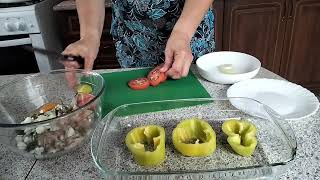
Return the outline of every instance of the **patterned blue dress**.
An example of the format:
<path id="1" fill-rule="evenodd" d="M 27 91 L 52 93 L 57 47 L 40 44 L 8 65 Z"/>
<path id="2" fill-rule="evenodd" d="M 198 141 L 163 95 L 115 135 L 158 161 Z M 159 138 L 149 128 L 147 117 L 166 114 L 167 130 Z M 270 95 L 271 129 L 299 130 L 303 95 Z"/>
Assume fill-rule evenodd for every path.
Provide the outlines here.
<path id="1" fill-rule="evenodd" d="M 115 41 L 116 53 L 120 66 L 124 68 L 133 67 L 151 67 L 164 62 L 164 50 L 168 39 L 172 30 L 182 11 L 184 4 L 184 0 L 112 0 L 113 8 L 111 33 Z M 195 59 L 204 54 L 214 51 L 215 47 L 214 36 L 214 15 L 212 9 L 210 9 L 199 26 L 191 42 L 192 53 Z"/>

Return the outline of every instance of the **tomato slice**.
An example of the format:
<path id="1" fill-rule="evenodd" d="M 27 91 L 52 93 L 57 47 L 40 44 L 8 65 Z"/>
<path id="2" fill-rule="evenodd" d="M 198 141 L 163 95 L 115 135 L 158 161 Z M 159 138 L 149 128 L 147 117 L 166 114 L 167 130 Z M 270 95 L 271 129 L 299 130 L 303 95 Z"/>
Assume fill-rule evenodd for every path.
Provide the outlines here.
<path id="1" fill-rule="evenodd" d="M 77 103 L 78 107 L 81 107 L 85 105 L 95 97 L 94 95 L 90 94 L 79 93 L 77 96 Z"/>
<path id="2" fill-rule="evenodd" d="M 138 79 L 134 79 L 130 81 L 129 81 L 128 85 L 131 89 L 136 90 L 143 90 L 148 88 L 150 84 L 149 80 L 146 78 L 136 78 Z"/>
<path id="3" fill-rule="evenodd" d="M 158 69 L 160 73 L 160 79 L 162 79 L 161 82 L 167 81 L 166 80 L 167 78 L 167 74 L 163 72 L 160 72 L 160 70 L 163 66 L 163 64 L 161 64 L 154 69 Z"/>
<path id="4" fill-rule="evenodd" d="M 162 73 L 162 75 L 160 76 L 162 79 L 161 83 L 162 82 L 165 82 L 167 78 L 167 74 L 166 73 Z"/>
<path id="5" fill-rule="evenodd" d="M 149 72 L 148 76 L 147 76 L 149 80 L 151 85 L 153 86 L 157 86 L 158 85 L 162 82 L 166 81 L 167 77 L 166 73 L 160 72 L 160 67 L 161 69 L 162 65 L 159 65 Z"/>

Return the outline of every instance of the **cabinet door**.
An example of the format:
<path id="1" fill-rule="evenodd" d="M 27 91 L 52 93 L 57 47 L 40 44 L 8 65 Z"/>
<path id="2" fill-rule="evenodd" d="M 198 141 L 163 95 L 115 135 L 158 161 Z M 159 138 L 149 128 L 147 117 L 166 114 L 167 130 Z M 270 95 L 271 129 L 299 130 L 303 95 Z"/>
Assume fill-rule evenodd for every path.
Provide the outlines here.
<path id="1" fill-rule="evenodd" d="M 280 62 L 283 44 L 285 30 L 286 0 L 227 0 L 225 3 L 224 22 L 223 43 L 223 49 L 225 50 L 238 51 L 250 54 L 258 58 L 261 62 L 262 66 L 276 73 L 279 73 L 280 67 Z"/>
<path id="2" fill-rule="evenodd" d="M 224 4 L 224 0 L 214 0 L 212 7 L 213 7 L 213 11 L 215 16 L 215 22 L 214 26 L 215 30 L 215 51 L 221 51 L 222 49 L 223 30 L 223 18 Z"/>
<path id="3" fill-rule="evenodd" d="M 282 71 L 281 75 L 282 75 L 289 80 L 300 84 L 312 90 L 316 91 L 320 93 L 320 0 L 290 0 L 292 1 L 290 9 L 291 13 L 288 20 L 287 29 L 286 40 L 285 42 L 287 47 L 284 49 L 283 60 L 284 63 L 281 66 Z"/>

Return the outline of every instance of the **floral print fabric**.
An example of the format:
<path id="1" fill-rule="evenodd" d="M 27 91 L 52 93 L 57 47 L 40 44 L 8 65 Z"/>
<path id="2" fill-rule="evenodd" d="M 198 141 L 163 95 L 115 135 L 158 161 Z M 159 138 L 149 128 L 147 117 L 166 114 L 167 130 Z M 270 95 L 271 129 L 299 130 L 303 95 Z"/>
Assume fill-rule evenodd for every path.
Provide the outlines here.
<path id="1" fill-rule="evenodd" d="M 184 4 L 184 0 L 113 0 L 113 11 L 111 33 L 116 42 L 116 55 L 121 66 L 125 68 L 132 67 L 149 67 L 154 66 L 164 61 L 164 51 L 166 43 L 174 26 L 182 11 Z M 195 60 L 202 55 L 213 51 L 215 47 L 214 36 L 214 15 L 211 9 L 210 9 L 199 26 L 191 42 L 192 52 Z"/>

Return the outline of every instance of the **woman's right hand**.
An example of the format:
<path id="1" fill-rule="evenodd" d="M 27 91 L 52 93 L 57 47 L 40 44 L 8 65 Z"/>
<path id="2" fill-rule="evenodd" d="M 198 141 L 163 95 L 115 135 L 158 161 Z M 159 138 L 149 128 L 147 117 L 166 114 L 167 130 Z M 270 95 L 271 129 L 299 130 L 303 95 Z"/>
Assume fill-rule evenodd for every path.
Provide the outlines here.
<path id="1" fill-rule="evenodd" d="M 84 69 L 87 70 L 92 70 L 94 62 L 97 56 L 99 49 L 100 43 L 100 39 L 98 38 L 81 38 L 80 40 L 73 43 L 68 46 L 67 47 L 62 53 L 62 54 L 67 55 L 80 56 L 85 59 L 84 65 Z M 70 88 L 74 88 L 77 84 L 78 83 L 77 81 L 76 74 L 71 72 L 66 72 L 66 80 L 67 80 L 70 87 Z M 81 66 L 75 61 L 63 61 L 66 70 L 78 69 Z"/>
<path id="2" fill-rule="evenodd" d="M 90 37 L 84 37 L 66 47 L 66 49 L 61 53 L 65 55 L 81 56 L 85 60 L 84 67 L 85 70 L 92 70 L 94 62 L 97 56 L 99 50 L 100 42 L 100 38 Z M 67 61 L 69 62 L 64 62 L 64 65 L 66 69 L 75 69 L 80 68 L 80 65 L 75 61 Z"/>

